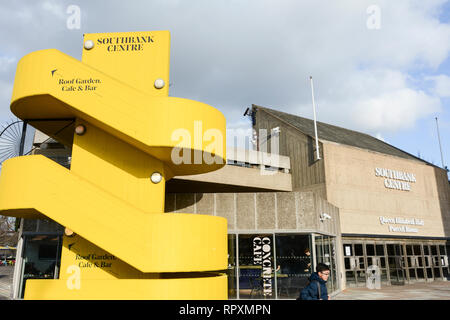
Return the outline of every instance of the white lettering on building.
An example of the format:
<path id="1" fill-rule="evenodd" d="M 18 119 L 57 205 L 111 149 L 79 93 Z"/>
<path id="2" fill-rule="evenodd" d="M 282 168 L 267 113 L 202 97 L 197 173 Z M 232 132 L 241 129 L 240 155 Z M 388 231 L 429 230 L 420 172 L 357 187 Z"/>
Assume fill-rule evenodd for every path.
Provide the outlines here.
<path id="1" fill-rule="evenodd" d="M 378 177 L 384 177 L 384 184 L 386 188 L 407 191 L 411 191 L 411 183 L 416 183 L 416 178 L 414 174 L 401 171 L 394 170 L 382 168 L 375 168 L 375 175 Z"/>
<path id="2" fill-rule="evenodd" d="M 271 246 L 271 241 L 269 237 L 263 237 L 262 239 L 259 237 L 255 237 L 253 240 L 253 263 L 256 265 L 262 265 L 263 292 L 264 296 L 272 296 L 272 269 Z"/>
<path id="3" fill-rule="evenodd" d="M 418 233 L 420 229 L 416 228 L 410 227 L 411 225 L 414 226 L 424 226 L 424 220 L 416 218 L 400 218 L 402 217 L 391 218 L 380 216 L 379 219 L 381 224 L 383 225 L 388 224 L 388 228 L 389 232 L 413 233 Z M 402 225 L 400 226 L 392 226 L 394 225 Z"/>

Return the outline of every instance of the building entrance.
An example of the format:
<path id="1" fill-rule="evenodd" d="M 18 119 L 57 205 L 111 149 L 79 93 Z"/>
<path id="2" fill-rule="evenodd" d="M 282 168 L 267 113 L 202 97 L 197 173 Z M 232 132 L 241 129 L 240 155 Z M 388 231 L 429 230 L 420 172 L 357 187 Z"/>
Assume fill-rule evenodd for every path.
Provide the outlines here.
<path id="1" fill-rule="evenodd" d="M 318 263 L 327 264 L 330 268 L 330 276 L 326 286 L 330 294 L 339 290 L 338 275 L 336 259 L 336 237 L 316 234 L 276 233 L 268 233 L 242 234 L 228 234 L 228 243 L 229 263 L 227 271 L 228 279 L 229 299 L 295 299 L 299 296 L 300 290 L 308 284 L 308 280 Z"/>
<path id="2" fill-rule="evenodd" d="M 354 239 L 344 238 L 343 243 L 344 259 L 346 282 L 346 287 L 365 287 L 371 270 L 375 267 L 379 273 L 381 285 L 402 285 L 416 282 L 435 281 L 443 280 L 448 278 L 449 268 L 447 252 L 444 241 L 430 240 L 412 240 Z"/>
<path id="3" fill-rule="evenodd" d="M 390 283 L 393 285 L 405 285 L 405 277 L 404 268 L 405 264 L 403 252 L 403 247 L 399 244 L 387 244 L 387 254 L 389 271 L 390 279 Z"/>
<path id="4" fill-rule="evenodd" d="M 32 279 L 59 279 L 60 256 L 62 241 L 62 236 L 53 234 L 34 234 L 23 236 L 24 246 L 22 253 L 20 269 L 20 277 L 21 281 L 19 285 L 19 297 L 23 298 L 27 280 Z"/>

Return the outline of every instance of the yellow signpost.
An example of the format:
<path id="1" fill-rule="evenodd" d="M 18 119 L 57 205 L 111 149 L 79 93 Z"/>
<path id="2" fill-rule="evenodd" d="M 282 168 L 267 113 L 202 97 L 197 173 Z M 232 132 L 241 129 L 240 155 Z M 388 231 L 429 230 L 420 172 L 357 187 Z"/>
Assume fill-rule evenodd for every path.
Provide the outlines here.
<path id="1" fill-rule="evenodd" d="M 53 220 L 67 228 L 63 243 L 59 279 L 26 280 L 25 299 L 227 299 L 227 276 L 219 271 L 227 269 L 227 224 L 224 218 L 207 215 L 164 213 L 165 182 L 176 175 L 190 175 L 216 170 L 225 165 L 225 118 L 218 110 L 200 102 L 168 96 L 170 35 L 168 31 L 85 34 L 82 62 L 54 49 L 32 52 L 21 59 L 17 68 L 10 111 L 23 120 L 33 119 L 36 128 L 71 148 L 72 154 L 70 170 L 41 155 L 18 157 L 4 162 L 0 178 L 0 214 L 25 218 L 45 218 Z M 74 119 L 72 130 L 56 130 L 53 122 L 43 120 Z"/>

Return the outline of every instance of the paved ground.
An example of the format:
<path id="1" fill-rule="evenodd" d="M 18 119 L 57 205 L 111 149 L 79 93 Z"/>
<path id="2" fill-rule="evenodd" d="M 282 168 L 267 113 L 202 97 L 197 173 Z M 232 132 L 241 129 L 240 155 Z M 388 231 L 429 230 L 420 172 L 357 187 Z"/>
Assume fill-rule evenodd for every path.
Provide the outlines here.
<path id="1" fill-rule="evenodd" d="M 450 300 L 450 281 L 438 281 L 436 282 L 411 284 L 402 286 L 384 286 L 380 289 L 375 289 L 371 290 L 366 288 L 349 288 L 331 298 L 334 300 Z M 0 266 L 0 300 L 5 300 L 10 299 L 10 296 L 14 267 L 8 266 Z"/>
<path id="2" fill-rule="evenodd" d="M 10 298 L 10 294 L 12 285 L 12 283 L 14 268 L 13 266 L 0 266 L 0 300 L 6 300 Z"/>
<path id="3" fill-rule="evenodd" d="M 450 300 L 450 281 L 435 281 L 437 282 L 408 284 L 403 286 L 385 286 L 380 289 L 375 289 L 371 290 L 366 288 L 348 288 L 337 295 L 332 299 L 337 300 Z"/>

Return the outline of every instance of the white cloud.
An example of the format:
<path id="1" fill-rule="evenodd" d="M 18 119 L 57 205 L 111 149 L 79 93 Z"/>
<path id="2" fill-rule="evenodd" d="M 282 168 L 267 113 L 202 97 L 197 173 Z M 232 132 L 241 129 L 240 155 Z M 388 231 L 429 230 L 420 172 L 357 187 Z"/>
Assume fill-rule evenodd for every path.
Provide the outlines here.
<path id="1" fill-rule="evenodd" d="M 383 132 L 395 132 L 404 129 L 412 128 L 416 120 L 423 117 L 434 113 L 440 111 L 441 105 L 438 98 L 428 96 L 424 92 L 412 90 L 408 88 L 404 88 L 399 90 L 384 93 L 378 96 L 371 98 L 367 98 L 359 103 L 360 112 L 355 113 L 354 121 L 363 123 L 367 131 L 380 130 Z"/>
<path id="2" fill-rule="evenodd" d="M 0 118 L 0 123 L 2 123 L 7 119 L 11 118 L 12 114 L 9 110 L 10 98 L 11 100 L 13 85 L 13 81 L 10 80 L 14 74 L 14 71 L 18 60 L 14 57 L 6 56 L 0 56 Z"/>
<path id="3" fill-rule="evenodd" d="M 408 80 L 410 76 L 401 72 L 387 69 L 372 69 L 352 73 L 340 83 L 332 84 L 339 87 L 341 91 L 329 93 L 318 101 L 318 116 L 321 121 L 335 123 L 339 125 L 374 134 L 389 133 L 411 128 L 417 120 L 441 110 L 442 106 L 439 98 L 422 90 L 414 89 L 408 86 Z M 304 105 L 301 110 L 311 109 L 310 105 Z"/>
<path id="4" fill-rule="evenodd" d="M 55 16 L 60 19 L 67 19 L 67 17 L 65 13 L 66 10 L 65 10 L 60 2 L 50 1 L 44 1 L 42 4 L 42 8 Z"/>
<path id="5" fill-rule="evenodd" d="M 434 82 L 434 86 L 432 89 L 433 93 L 440 97 L 450 97 L 450 77 L 442 74 L 442 75 L 433 76 L 429 76 L 424 79 L 427 80 L 432 81 Z"/>
<path id="6" fill-rule="evenodd" d="M 0 56 L 0 74 L 8 72 L 12 67 L 13 64 L 16 63 L 17 59 L 14 57 L 4 56 Z"/>
<path id="7" fill-rule="evenodd" d="M 147 30 L 171 30 L 171 95 L 194 99 L 210 104 L 223 112 L 230 124 L 239 123 L 246 107 L 253 103 L 308 117 L 312 116 L 309 76 L 313 74 L 319 120 L 375 134 L 402 130 L 412 127 L 418 120 L 442 109 L 441 97 L 447 97 L 446 76 L 436 80 L 435 92 L 412 86 L 419 76 L 434 74 L 450 53 L 450 25 L 440 22 L 437 17 L 444 0 L 382 0 L 300 1 L 296 0 L 226 1 L 193 0 L 189 1 L 135 1 L 131 3 L 117 0 L 82 2 L 65 0 L 61 1 L 45 1 L 3 2 L 0 11 L 0 52 L 8 52 L 18 58 L 31 51 L 47 48 L 55 48 L 80 58 L 83 33 Z M 66 29 L 65 10 L 69 4 L 79 5 L 82 16 L 81 30 L 75 31 Z M 367 29 L 367 7 L 376 3 L 380 9 L 380 30 Z M 3 79 L 13 83 L 13 73 Z M 232 128 L 231 133 L 240 132 L 238 128 Z"/>
<path id="8" fill-rule="evenodd" d="M 11 83 L 4 82 L 3 80 L 0 80 L 0 103 L 2 107 L 0 109 L 0 125 L 3 124 L 11 119 L 15 117 L 9 109 L 12 93 L 13 87 Z"/>
<path id="9" fill-rule="evenodd" d="M 357 50 L 365 47 L 371 50 L 365 50 L 367 56 L 365 61 L 376 65 L 380 65 L 398 68 L 409 68 L 416 64 L 436 68 L 448 55 L 450 48 L 450 26 L 447 24 L 442 24 L 437 18 L 439 7 L 447 1 L 414 1 L 405 0 L 401 1 L 380 1 L 381 15 L 381 29 L 369 32 L 363 40 L 363 45 L 357 47 Z"/>

